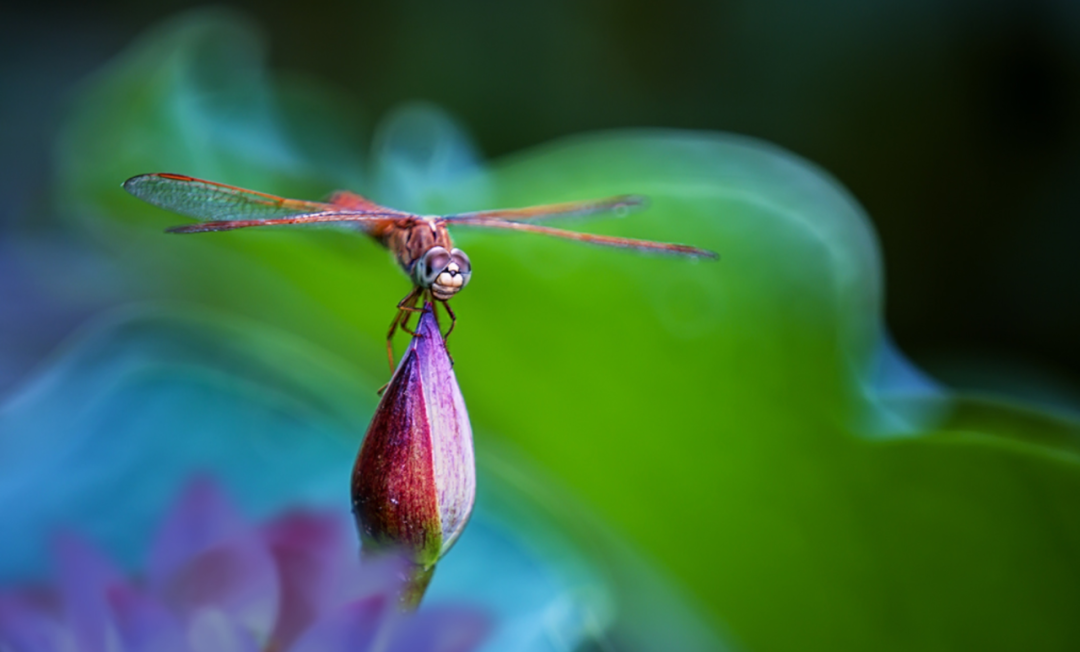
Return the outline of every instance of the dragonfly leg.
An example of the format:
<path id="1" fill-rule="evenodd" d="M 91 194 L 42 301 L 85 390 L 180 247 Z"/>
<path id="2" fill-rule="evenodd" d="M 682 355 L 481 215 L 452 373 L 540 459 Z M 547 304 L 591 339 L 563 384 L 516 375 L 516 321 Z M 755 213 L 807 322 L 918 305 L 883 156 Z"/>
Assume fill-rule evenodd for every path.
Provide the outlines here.
<path id="1" fill-rule="evenodd" d="M 405 332 L 410 335 L 415 337 L 417 334 L 413 330 L 408 327 L 408 323 L 413 313 L 413 311 L 402 310 L 399 314 L 403 316 L 399 327 Z"/>
<path id="2" fill-rule="evenodd" d="M 387 346 L 388 358 L 391 371 L 394 372 L 393 345 L 393 337 L 399 326 L 408 333 L 415 334 L 407 328 L 408 315 L 417 310 L 414 307 L 419 295 L 420 287 L 414 287 L 397 305 L 398 311 L 395 316 L 388 331 L 387 340 Z"/>
<path id="3" fill-rule="evenodd" d="M 427 299 L 431 304 L 431 311 L 435 321 L 437 329 L 441 333 L 441 325 L 439 319 L 437 307 L 438 301 L 432 298 Z"/>
<path id="4" fill-rule="evenodd" d="M 442 303 L 448 314 L 451 320 L 450 326 L 448 330 L 444 336 L 444 340 L 448 338 L 453 331 L 456 324 L 456 315 L 450 307 L 448 301 L 443 301 Z"/>
<path id="5" fill-rule="evenodd" d="M 417 334 L 407 326 L 412 313 L 419 313 L 423 312 L 423 308 L 416 308 L 415 305 L 419 299 L 424 294 L 421 290 L 417 296 L 411 296 L 418 292 L 419 288 L 414 288 L 413 292 L 398 304 L 399 311 L 403 313 L 403 319 L 400 325 L 400 329 L 413 336 Z"/>
<path id="6" fill-rule="evenodd" d="M 399 310 L 409 313 L 422 313 L 424 308 L 418 308 L 414 306 L 424 295 L 426 292 L 417 286 L 404 298 L 399 302 L 397 306 Z"/>
<path id="7" fill-rule="evenodd" d="M 392 344 L 393 336 L 396 331 L 402 315 L 402 311 L 398 311 L 395 315 L 388 332 L 386 344 L 387 344 L 387 349 L 389 364 L 392 374 L 394 370 L 394 364 Z"/>
<path id="8" fill-rule="evenodd" d="M 415 306 L 418 296 L 421 292 L 421 287 L 416 286 L 397 304 L 397 308 L 401 311 L 418 312 L 422 312 L 421 308 L 416 310 Z"/>
<path id="9" fill-rule="evenodd" d="M 446 341 L 449 336 L 453 331 L 456 324 L 456 315 L 450 307 L 447 301 L 443 300 L 442 304 L 446 310 L 451 320 L 451 323 L 449 328 L 443 337 L 444 341 L 444 346 L 447 346 L 447 354 L 450 360 L 451 368 L 455 365 L 453 357 L 450 353 Z"/>

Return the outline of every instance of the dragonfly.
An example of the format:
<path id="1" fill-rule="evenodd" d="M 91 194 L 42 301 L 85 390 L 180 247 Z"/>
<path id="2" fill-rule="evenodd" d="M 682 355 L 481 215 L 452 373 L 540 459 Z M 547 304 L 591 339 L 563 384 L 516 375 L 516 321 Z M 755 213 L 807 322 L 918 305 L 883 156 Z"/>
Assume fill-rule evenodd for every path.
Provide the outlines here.
<path id="1" fill-rule="evenodd" d="M 200 220 L 196 223 L 168 228 L 166 232 L 183 234 L 224 231 L 255 227 L 322 224 L 344 226 L 368 235 L 389 250 L 414 287 L 399 303 L 387 336 L 387 353 L 393 370 L 393 337 L 399 328 L 413 335 L 407 324 L 411 314 L 423 310 L 416 308 L 418 302 L 442 304 L 451 320 L 446 337 L 452 332 L 457 319 L 448 302 L 471 281 L 472 267 L 469 257 L 453 244 L 448 227 L 476 227 L 528 232 L 605 246 L 699 258 L 717 259 L 717 253 L 692 246 L 577 232 L 535 223 L 548 218 L 589 216 L 606 213 L 624 213 L 644 206 L 645 198 L 636 194 L 519 208 L 489 210 L 443 215 L 421 215 L 383 206 L 346 189 L 334 192 L 326 202 L 291 199 L 179 174 L 151 173 L 132 177 L 123 183 L 123 188 L 137 198 L 170 211 Z"/>

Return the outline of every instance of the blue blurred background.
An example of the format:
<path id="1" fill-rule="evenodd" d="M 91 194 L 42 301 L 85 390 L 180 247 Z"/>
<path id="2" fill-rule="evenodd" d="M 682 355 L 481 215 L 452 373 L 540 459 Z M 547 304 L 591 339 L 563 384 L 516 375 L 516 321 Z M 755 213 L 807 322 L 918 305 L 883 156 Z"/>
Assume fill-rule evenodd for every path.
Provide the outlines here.
<path id="1" fill-rule="evenodd" d="M 130 558 L 166 495 L 191 465 L 208 464 L 226 476 L 248 510 L 261 515 L 291 500 L 330 500 L 387 372 L 380 338 L 407 283 L 372 243 L 327 230 L 165 237 L 162 228 L 183 221 L 124 196 L 118 184 L 133 173 L 170 170 L 309 199 L 344 186 L 402 208 L 440 213 L 638 192 L 654 200 L 643 214 L 571 228 L 695 244 L 722 252 L 719 264 L 648 258 L 502 234 L 461 234 L 478 272 L 454 305 L 461 319 L 451 343 L 481 457 L 479 517 L 431 589 L 446 599 L 476 596 L 504 611 L 503 641 L 544 623 L 543 649 L 1047 649 L 1080 647 L 1080 425 L 1080 268 L 1074 255 L 1080 227 L 1080 11 L 1069 2 L 698 2 L 312 2 L 235 4 L 208 9 L 189 3 L 26 4 L 6 9 L 0 61 L 0 322 L 0 515 L 27 537 L 5 549 L 0 578 L 36 575 L 43 531 L 71 520 Z M 516 571 L 481 589 L 475 580 L 495 558 Z M 92 514 L 127 499 L 105 522 Z"/>

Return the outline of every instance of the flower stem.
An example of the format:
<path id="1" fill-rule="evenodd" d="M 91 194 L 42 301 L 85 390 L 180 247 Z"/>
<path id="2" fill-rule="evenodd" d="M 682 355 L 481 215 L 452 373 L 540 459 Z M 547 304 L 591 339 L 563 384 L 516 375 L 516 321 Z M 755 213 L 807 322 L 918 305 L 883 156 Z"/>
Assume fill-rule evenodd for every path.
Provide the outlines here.
<path id="1" fill-rule="evenodd" d="M 400 599 L 401 608 L 408 612 L 416 611 L 427 589 L 435 570 L 435 564 L 426 567 L 418 565 L 412 566 L 407 572 L 407 576 L 401 588 Z"/>

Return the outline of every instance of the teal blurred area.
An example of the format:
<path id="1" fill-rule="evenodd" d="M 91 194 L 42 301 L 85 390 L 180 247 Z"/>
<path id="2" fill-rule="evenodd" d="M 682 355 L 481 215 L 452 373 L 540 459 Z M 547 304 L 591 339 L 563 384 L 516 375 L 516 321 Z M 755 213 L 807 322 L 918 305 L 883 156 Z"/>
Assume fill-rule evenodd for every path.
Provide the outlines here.
<path id="1" fill-rule="evenodd" d="M 968 23 L 949 5 L 691 6 L 687 10 L 522 4 L 521 34 L 495 30 L 502 12 L 403 5 L 350 8 L 366 28 L 345 40 L 348 21 L 292 19 L 272 5 L 250 16 L 222 8 L 179 14 L 157 23 L 80 83 L 56 124 L 48 186 L 29 190 L 4 231 L 4 382 L 9 392 L 0 407 L 0 507 L 5 530 L 26 533 L 4 545 L 0 573 L 7 580 L 41 575 L 40 543 L 59 525 L 82 528 L 134 563 L 146 528 L 188 471 L 211 467 L 254 515 L 299 502 L 344 504 L 347 469 L 387 372 L 383 341 L 393 306 L 410 288 L 385 251 L 354 233 L 327 228 L 167 236 L 161 230 L 185 219 L 140 203 L 118 188 L 132 174 L 169 170 L 304 199 L 345 187 L 404 209 L 440 213 L 638 193 L 650 197 L 649 209 L 624 218 L 567 225 L 600 233 L 688 243 L 720 251 L 720 262 L 641 256 L 520 234 L 455 231 L 476 272 L 454 305 L 460 321 L 450 342 L 481 460 L 479 515 L 437 572 L 432 600 L 479 600 L 501 618 L 494 649 L 743 650 L 1073 649 L 1080 641 L 1074 616 L 1080 606 L 1080 428 L 1075 415 L 1075 270 L 1020 267 L 1041 289 L 1017 288 L 1004 247 L 1015 247 L 1053 267 L 1075 227 L 1067 172 L 1076 154 L 1070 95 L 1053 95 L 1077 59 L 1061 42 L 1076 23 L 1069 5 L 1044 4 L 1023 23 L 1002 7 Z M 1002 106 L 978 100 L 980 123 L 965 120 L 965 88 L 933 63 L 945 60 L 957 36 L 989 38 L 986 51 L 1035 68 L 1029 107 L 1006 84 Z M 988 345 L 1021 351 L 1060 382 L 975 383 L 970 353 Z M 907 359 L 909 344 L 945 369 L 951 388 Z M 116 35 L 159 17 L 141 6 L 111 27 Z M 1022 167 L 1030 176 L 1006 187 L 992 176 Z M 1052 36 L 1024 48 L 1023 33 L 1047 26 Z M 1018 37 L 1011 51 L 984 34 Z M 1004 230 L 1010 211 L 1033 216 Z M 913 69 L 889 57 L 915 51 Z M 917 121 L 884 126 L 897 111 Z"/>

